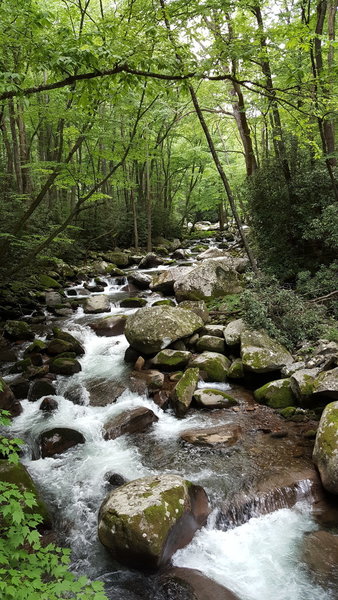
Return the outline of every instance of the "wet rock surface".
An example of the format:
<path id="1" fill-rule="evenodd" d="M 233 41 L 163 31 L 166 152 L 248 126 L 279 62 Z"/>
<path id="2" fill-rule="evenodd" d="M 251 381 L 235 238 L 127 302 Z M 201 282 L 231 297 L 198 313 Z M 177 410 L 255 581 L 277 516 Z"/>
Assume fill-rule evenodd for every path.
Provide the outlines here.
<path id="1" fill-rule="evenodd" d="M 39 438 L 38 443 L 39 448 L 42 458 L 51 457 L 55 455 L 61 454 L 78 444 L 86 443 L 83 434 L 75 430 L 68 428 L 56 428 L 49 430 L 42 433 Z"/>
<path id="2" fill-rule="evenodd" d="M 239 597 L 229 590 L 207 577 L 200 571 L 193 569 L 175 567 L 166 572 L 161 576 L 160 585 L 160 589 L 165 596 L 171 599 L 188 600 L 240 600 Z"/>
<path id="3" fill-rule="evenodd" d="M 158 417 L 151 410 L 144 407 L 139 407 L 122 413 L 122 414 L 112 419 L 104 425 L 104 439 L 114 439 L 122 435 L 142 432 L 149 428 L 154 422 L 158 421 Z"/>
<path id="4" fill-rule="evenodd" d="M 231 424 L 221 425 L 207 428 L 195 429 L 189 430 L 182 432 L 180 436 L 182 440 L 191 444 L 199 446 L 206 446 L 210 447 L 219 446 L 231 446 L 235 444 L 239 441 L 241 434 L 241 429 L 239 426 Z"/>

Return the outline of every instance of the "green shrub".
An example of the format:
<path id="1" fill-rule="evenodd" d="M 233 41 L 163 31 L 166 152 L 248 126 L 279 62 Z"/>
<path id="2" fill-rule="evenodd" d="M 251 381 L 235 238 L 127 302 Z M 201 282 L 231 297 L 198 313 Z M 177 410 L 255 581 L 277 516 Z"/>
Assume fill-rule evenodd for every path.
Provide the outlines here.
<path id="1" fill-rule="evenodd" d="M 97 581 L 91 582 L 86 576 L 76 577 L 70 570 L 70 550 L 58 547 L 53 544 L 43 547 L 41 543 L 41 537 L 37 528 L 42 521 L 42 515 L 32 513 L 32 508 L 37 506 L 36 500 L 31 492 L 23 491 L 16 485 L 0 480 L 0 596 L 2 600 L 58 600 L 62 599 L 85 600 L 107 600 L 103 590 L 103 584 Z M 20 440 L 13 440 L 0 436 L 0 452 L 9 458 L 12 463 L 19 462 L 18 450 L 21 444 Z M 0 421 L 3 425 L 9 425 L 8 414 L 3 411 Z"/>
<path id="2" fill-rule="evenodd" d="M 289 152 L 288 160 L 292 167 L 291 180 L 286 181 L 281 166 L 276 159 L 271 158 L 264 163 L 254 176 L 248 179 L 242 193 L 250 219 L 252 239 L 256 246 L 256 251 L 261 267 L 277 276 L 280 281 L 294 283 L 299 271 L 309 271 L 313 276 L 322 265 L 329 265 L 335 257 L 338 244 L 338 209 L 334 201 L 331 182 L 325 167 L 320 161 L 314 162 L 302 151 L 294 146 Z"/>
<path id="3" fill-rule="evenodd" d="M 323 324 L 326 318 L 325 309 L 319 306 L 310 304 L 292 290 L 282 288 L 276 279 L 262 276 L 251 283 L 251 287 L 241 295 L 242 313 L 245 320 L 253 329 L 266 329 L 271 336 L 277 339 L 291 350 L 295 348 L 305 340 L 314 340 L 321 336 Z"/>

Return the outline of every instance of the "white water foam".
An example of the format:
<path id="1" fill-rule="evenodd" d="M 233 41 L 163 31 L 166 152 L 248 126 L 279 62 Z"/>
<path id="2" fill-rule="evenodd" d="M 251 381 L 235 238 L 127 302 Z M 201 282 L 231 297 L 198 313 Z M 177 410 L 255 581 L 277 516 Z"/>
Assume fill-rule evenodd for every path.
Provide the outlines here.
<path id="1" fill-rule="evenodd" d="M 197 569 L 220 584 L 236 593 L 241 600 L 311 600 L 334 600 L 334 596 L 311 582 L 300 560 L 300 553 L 302 538 L 306 533 L 316 529 L 307 505 L 299 504 L 293 509 L 282 509 L 270 514 L 252 519 L 243 525 L 225 532 L 214 528 L 214 522 L 196 534 L 192 542 L 173 556 L 174 566 Z"/>

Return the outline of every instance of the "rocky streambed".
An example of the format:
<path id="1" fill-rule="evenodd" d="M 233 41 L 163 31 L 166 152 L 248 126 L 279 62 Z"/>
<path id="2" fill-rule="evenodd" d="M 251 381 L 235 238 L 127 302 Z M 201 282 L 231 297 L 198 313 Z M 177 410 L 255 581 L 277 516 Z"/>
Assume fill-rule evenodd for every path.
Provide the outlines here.
<path id="1" fill-rule="evenodd" d="M 240 291 L 245 260 L 239 255 L 212 247 L 202 256 L 183 249 L 177 264 L 157 265 L 159 257 L 144 257 L 142 265 L 113 276 L 102 272 L 98 280 L 69 281 L 60 305 L 51 289 L 45 292 L 48 309 L 43 318 L 22 321 L 21 326 L 10 320 L 5 324 L 3 346 L 5 388 L 1 394 L 2 406 L 13 411 L 11 432 L 27 442 L 22 460 L 47 506 L 59 542 L 71 545 L 74 570 L 104 580 L 109 598 L 127 600 L 164 600 L 177 598 L 263 600 L 270 598 L 327 600 L 337 597 L 336 574 L 338 517 L 335 498 L 325 491 L 311 458 L 319 417 L 317 408 L 335 399 L 336 349 L 323 341 L 310 356 L 294 357 L 262 332 L 250 332 L 238 318 L 226 325 L 210 321 L 203 297 Z M 141 508 L 135 535 L 135 507 L 131 525 L 118 520 L 117 506 L 123 515 L 131 505 Z M 161 484 L 161 495 L 153 496 Z M 122 528 L 128 541 L 122 542 Z M 196 495 L 201 498 L 196 509 Z"/>

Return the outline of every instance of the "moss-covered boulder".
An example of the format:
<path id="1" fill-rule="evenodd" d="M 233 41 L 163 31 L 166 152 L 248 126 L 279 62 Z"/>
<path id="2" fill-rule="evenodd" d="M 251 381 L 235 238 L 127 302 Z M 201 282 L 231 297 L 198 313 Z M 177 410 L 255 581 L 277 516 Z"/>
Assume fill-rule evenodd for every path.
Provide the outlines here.
<path id="1" fill-rule="evenodd" d="M 279 370 L 285 365 L 293 362 L 293 358 L 286 348 L 274 339 L 270 338 L 266 332 L 262 331 L 252 331 L 246 330 L 241 333 L 241 357 L 245 369 L 251 372 L 258 373 L 265 373 Z"/>
<path id="2" fill-rule="evenodd" d="M 149 477 L 135 480 L 120 487 L 110 493 L 101 506 L 99 514 L 98 534 L 102 544 L 108 548 L 114 558 L 120 562 L 139 569 L 156 569 L 168 563 L 171 557 L 176 550 L 183 547 L 190 542 L 196 530 L 205 524 L 209 511 L 207 495 L 202 488 L 174 474 L 165 474 L 154 477 Z"/>
<path id="3" fill-rule="evenodd" d="M 195 357 L 190 361 L 189 366 L 198 368 L 203 371 L 202 375 L 206 381 L 224 382 L 227 376 L 228 370 L 230 366 L 230 360 L 222 354 L 214 352 L 208 352 L 206 351 Z"/>
<path id="4" fill-rule="evenodd" d="M 220 390 L 216 389 L 207 389 L 203 388 L 195 391 L 193 397 L 196 402 L 198 406 L 211 409 L 216 408 L 229 408 L 238 404 L 238 401 L 229 394 Z"/>
<path id="5" fill-rule="evenodd" d="M 163 306 L 141 308 L 135 313 L 127 318 L 125 334 L 128 341 L 133 348 L 144 354 L 154 354 L 165 348 L 178 339 L 192 335 L 192 334 L 203 326 L 202 320 L 192 312 L 178 308 Z"/>
<path id="6" fill-rule="evenodd" d="M 48 288 L 57 289 L 61 288 L 61 286 L 59 282 L 58 282 L 53 278 L 46 274 L 40 274 L 38 278 L 39 285 L 44 289 L 50 289 Z"/>
<path id="7" fill-rule="evenodd" d="M 96 295 L 98 296 L 93 296 L 86 298 L 83 304 L 83 309 L 86 314 L 96 314 L 110 311 L 110 302 L 108 296 L 104 295 Z"/>
<path id="8" fill-rule="evenodd" d="M 196 348 L 198 352 L 208 351 L 222 353 L 224 353 L 225 349 L 225 345 L 224 340 L 219 337 L 214 336 L 210 335 L 202 335 L 199 339 L 196 344 Z"/>
<path id="9" fill-rule="evenodd" d="M 105 253 L 104 257 L 106 261 L 112 263 L 118 267 L 124 267 L 128 266 L 129 262 L 129 255 L 121 251 L 115 250 L 117 251 L 112 251 Z"/>
<path id="10" fill-rule="evenodd" d="M 170 349 L 164 349 L 157 354 L 152 360 L 153 364 L 163 369 L 168 370 L 175 370 L 178 368 L 185 367 L 188 363 L 191 357 L 191 353 L 187 351 L 174 350 Z"/>
<path id="11" fill-rule="evenodd" d="M 72 375 L 81 371 L 81 365 L 76 359 L 72 358 L 62 357 L 61 356 L 54 359 L 50 362 L 50 369 L 51 373 L 68 376 Z"/>
<path id="12" fill-rule="evenodd" d="M 183 300 L 198 300 L 223 296 L 229 294 L 234 294 L 242 292 L 242 285 L 238 273 L 228 265 L 227 261 L 221 258 L 217 259 L 204 260 L 201 264 L 195 267 L 186 275 L 177 280 L 174 285 L 175 296 L 179 302 Z"/>
<path id="13" fill-rule="evenodd" d="M 72 344 L 64 340 L 56 338 L 55 338 L 49 342 L 47 346 L 47 352 L 50 356 L 54 356 L 67 352 L 72 352 L 73 348 Z"/>
<path id="14" fill-rule="evenodd" d="M 9 339 L 14 341 L 18 341 L 33 340 L 35 335 L 30 326 L 26 322 L 22 321 L 9 320 L 5 322 L 4 329 L 4 336 Z"/>
<path id="15" fill-rule="evenodd" d="M 190 404 L 191 404 L 193 395 L 197 387 L 198 382 L 199 378 L 199 368 L 190 368 L 185 371 L 183 375 L 179 380 L 173 392 L 172 401 L 174 408 L 176 416 L 180 417 L 184 417 L 189 408 Z"/>
<path id="16" fill-rule="evenodd" d="M 158 300 L 152 303 L 152 306 L 168 306 L 175 307 L 176 305 L 175 301 L 171 299 L 164 299 L 162 300 Z"/>
<path id="17" fill-rule="evenodd" d="M 25 357 L 31 355 L 31 354 L 42 353 L 46 352 L 47 347 L 47 343 L 46 342 L 42 340 L 36 339 L 33 343 L 29 345 L 29 347 L 25 350 L 24 355 Z"/>
<path id="18" fill-rule="evenodd" d="M 317 432 L 313 455 L 313 459 L 319 471 L 322 483 L 324 488 L 331 493 L 338 495 L 338 401 L 330 403 L 326 406 L 322 415 Z"/>
<path id="19" fill-rule="evenodd" d="M 147 305 L 147 301 L 145 298 L 135 297 L 130 297 L 124 299 L 120 301 L 120 304 L 121 308 L 139 308 L 143 307 Z"/>
<path id="20" fill-rule="evenodd" d="M 242 360 L 239 358 L 233 361 L 229 367 L 227 377 L 230 379 L 242 379 L 244 376 L 244 368 Z"/>
<path id="21" fill-rule="evenodd" d="M 300 405 L 306 407 L 311 405 L 315 382 L 317 377 L 319 373 L 319 369 L 316 368 L 312 369 L 302 369 L 298 370 L 291 376 L 290 380 L 291 388 L 298 401 Z"/>
<path id="22" fill-rule="evenodd" d="M 260 403 L 265 404 L 272 408 L 279 409 L 285 408 L 296 404 L 296 399 L 291 389 L 290 379 L 282 379 L 270 382 L 255 390 L 254 395 L 256 401 Z"/>
<path id="23" fill-rule="evenodd" d="M 12 417 L 18 416 L 22 412 L 22 408 L 20 402 L 15 396 L 13 392 L 10 388 L 2 378 L 0 378 L 0 410 L 4 410 L 9 411 Z"/>
<path id="24" fill-rule="evenodd" d="M 84 348 L 80 342 L 72 335 L 67 332 L 64 331 L 57 327 L 53 327 L 53 335 L 58 339 L 63 340 L 67 342 L 72 345 L 72 349 L 71 351 L 75 353 L 77 355 L 83 355 L 85 352 Z"/>
<path id="25" fill-rule="evenodd" d="M 10 463 L 8 460 L 0 460 L 0 481 L 16 485 L 22 493 L 27 492 L 32 494 L 36 503 L 36 505 L 30 508 L 26 507 L 26 512 L 33 514 L 38 513 L 43 518 L 43 525 L 50 526 L 51 522 L 46 505 L 44 503 L 41 499 L 38 491 L 33 481 L 26 468 L 21 463 L 15 464 Z"/>

